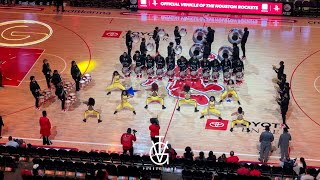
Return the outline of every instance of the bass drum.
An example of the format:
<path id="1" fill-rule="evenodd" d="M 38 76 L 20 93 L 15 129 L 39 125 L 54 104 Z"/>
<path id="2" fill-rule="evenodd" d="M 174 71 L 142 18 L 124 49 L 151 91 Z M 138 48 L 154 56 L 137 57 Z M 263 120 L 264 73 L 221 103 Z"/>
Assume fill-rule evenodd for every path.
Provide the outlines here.
<path id="1" fill-rule="evenodd" d="M 193 39 L 194 43 L 204 44 L 202 43 L 207 40 L 206 39 L 207 30 L 203 28 L 198 28 L 198 30 L 197 28 L 193 34 Z"/>
<path id="2" fill-rule="evenodd" d="M 190 57 L 193 57 L 196 51 L 197 53 L 198 51 L 198 55 L 196 56 L 199 60 L 200 59 L 203 57 L 203 45 L 201 44 L 195 44 L 190 48 L 189 53 Z"/>
<path id="3" fill-rule="evenodd" d="M 230 60 L 232 60 L 232 56 L 233 50 L 230 46 L 223 46 L 219 48 L 218 53 L 218 59 L 221 61 L 225 59 L 226 58 Z"/>
<path id="4" fill-rule="evenodd" d="M 158 34 L 160 38 L 164 37 L 166 34 L 165 30 L 163 29 L 159 29 L 159 30 Z"/>
<path id="5" fill-rule="evenodd" d="M 228 36 L 228 41 L 232 44 L 237 43 L 235 44 L 239 44 L 240 43 L 243 36 L 243 34 L 242 30 L 237 28 L 234 28 L 230 30 Z"/>

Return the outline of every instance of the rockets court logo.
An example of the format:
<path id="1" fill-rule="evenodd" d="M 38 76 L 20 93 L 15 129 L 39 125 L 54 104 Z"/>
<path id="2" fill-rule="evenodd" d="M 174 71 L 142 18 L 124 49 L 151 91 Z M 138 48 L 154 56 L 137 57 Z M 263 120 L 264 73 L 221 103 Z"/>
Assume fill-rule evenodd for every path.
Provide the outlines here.
<path id="1" fill-rule="evenodd" d="M 157 136 L 155 137 L 159 139 L 159 142 L 156 143 L 152 142 L 152 147 L 150 149 L 150 158 L 152 162 L 156 165 L 161 166 L 165 164 L 169 164 L 169 154 L 164 152 L 167 149 L 168 145 L 168 141 L 165 143 L 163 143 L 161 139 L 164 137 L 162 136 Z"/>

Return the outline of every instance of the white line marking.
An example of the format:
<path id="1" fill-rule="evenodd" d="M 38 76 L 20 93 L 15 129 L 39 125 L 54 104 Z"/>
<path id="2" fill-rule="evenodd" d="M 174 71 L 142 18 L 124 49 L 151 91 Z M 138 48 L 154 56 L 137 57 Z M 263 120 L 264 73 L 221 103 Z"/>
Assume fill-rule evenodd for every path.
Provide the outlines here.
<path id="1" fill-rule="evenodd" d="M 316 85 L 317 80 L 320 78 L 320 76 L 319 76 L 315 79 L 314 83 L 314 87 L 319 94 L 320 94 L 320 92 Z"/>
<path id="2" fill-rule="evenodd" d="M 74 141 L 56 140 L 51 140 L 52 142 L 76 144 L 92 145 L 103 146 L 120 147 L 122 147 L 122 145 L 118 144 L 110 144 L 104 143 L 86 142 Z M 259 155 L 253 154 L 246 154 L 236 153 L 236 155 L 240 156 L 255 157 L 259 157 Z M 14 137 L 17 139 L 29 140 L 34 141 L 42 141 L 42 139 L 28 138 L 18 137 Z M 316 159 L 305 159 L 308 161 L 320 162 L 320 160 Z M 212 153 L 219 154 L 229 154 L 229 152 L 214 152 Z M 270 156 L 270 159 L 278 159 L 281 157 L 279 156 Z M 175 150 L 180 152 L 184 152 L 184 149 L 175 149 Z M 200 152 L 200 150 L 193 150 L 193 152 Z M 204 151 L 203 152 L 207 153 L 210 151 Z M 3 137 L 4 139 L 9 137 Z M 74 148 L 76 147 L 71 147 Z"/>
<path id="3" fill-rule="evenodd" d="M 132 18 L 118 17 L 110 16 L 106 17 L 100 16 L 94 16 L 76 15 L 70 15 L 66 14 L 60 15 L 48 13 L 36 13 L 28 12 L 28 14 L 32 14 L 46 16 L 60 16 L 79 17 L 92 18 L 109 19 L 118 19 L 135 20 L 139 20 L 139 16 L 135 16 L 138 18 Z M 291 25 L 281 25 L 281 24 L 276 27 L 278 27 L 282 26 L 283 27 L 302 28 L 300 27 L 316 28 L 320 28 L 320 26 L 298 26 L 293 24 Z M 25 14 L 25 12 L 16 12 L 0 11 L 0 13 L 4 13 L 21 14 Z M 219 22 L 207 22 L 205 23 L 222 24 Z M 238 23 L 224 23 L 227 24 L 234 24 L 239 25 Z M 262 26 L 259 24 L 251 24 L 257 26 Z M 166 20 L 169 21 L 173 21 L 175 22 L 177 20 Z M 150 20 L 153 20 L 151 17 Z M 196 21 L 192 22 L 195 23 L 196 23 Z M 246 18 L 243 18 L 243 19 L 247 19 Z M 247 18 L 248 19 L 250 19 L 251 18 Z M 161 15 L 160 13 L 159 15 Z M 172 15 L 174 15 L 173 13 Z M 125 16 L 124 14 L 123 16 Z"/>

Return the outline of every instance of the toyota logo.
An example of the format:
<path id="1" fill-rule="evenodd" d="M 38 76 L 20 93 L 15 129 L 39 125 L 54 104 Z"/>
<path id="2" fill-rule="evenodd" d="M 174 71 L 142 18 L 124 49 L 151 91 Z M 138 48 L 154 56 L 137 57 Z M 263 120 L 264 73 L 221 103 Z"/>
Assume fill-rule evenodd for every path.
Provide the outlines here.
<path id="1" fill-rule="evenodd" d="M 109 32 L 105 34 L 107 35 L 105 36 L 114 37 L 115 37 L 119 35 L 117 32 Z"/>
<path id="2" fill-rule="evenodd" d="M 284 8 L 285 11 L 290 11 L 291 9 L 291 5 L 289 4 L 285 4 L 283 8 Z"/>
<path id="3" fill-rule="evenodd" d="M 211 122 L 209 125 L 212 127 L 219 128 L 224 127 L 224 123 L 220 122 Z"/>

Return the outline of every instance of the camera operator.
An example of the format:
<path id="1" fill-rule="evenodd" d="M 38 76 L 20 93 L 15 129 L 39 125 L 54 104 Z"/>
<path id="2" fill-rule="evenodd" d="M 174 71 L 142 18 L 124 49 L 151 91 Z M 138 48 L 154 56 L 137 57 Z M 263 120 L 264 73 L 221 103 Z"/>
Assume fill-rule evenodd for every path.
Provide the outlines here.
<path id="1" fill-rule="evenodd" d="M 13 136 L 9 136 L 8 140 L 9 140 L 6 144 L 6 146 L 9 146 L 17 148 L 19 147 L 19 144 L 11 137 Z"/>
<path id="2" fill-rule="evenodd" d="M 126 154 L 128 150 L 130 154 L 130 156 L 133 156 L 133 150 L 134 152 L 133 145 L 133 141 L 136 141 L 136 138 L 135 133 L 138 131 L 134 130 L 133 129 L 133 134 L 131 134 L 131 128 L 128 128 L 127 131 L 127 133 L 122 134 L 121 139 L 121 143 L 123 146 L 123 154 Z"/>
<path id="3" fill-rule="evenodd" d="M 159 136 L 160 126 L 159 127 L 159 122 L 157 118 L 150 118 L 150 121 L 151 125 L 149 127 L 151 139 L 155 145 L 156 149 L 158 150 L 159 147 L 158 146 L 159 138 L 155 136 Z M 155 155 L 154 149 L 153 152 Z"/>

